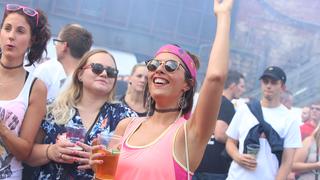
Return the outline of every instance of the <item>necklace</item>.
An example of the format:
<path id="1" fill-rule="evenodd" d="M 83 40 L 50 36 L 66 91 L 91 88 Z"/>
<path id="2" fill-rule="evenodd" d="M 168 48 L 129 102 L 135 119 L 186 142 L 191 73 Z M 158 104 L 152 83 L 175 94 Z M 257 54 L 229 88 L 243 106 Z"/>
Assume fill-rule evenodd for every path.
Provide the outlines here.
<path id="1" fill-rule="evenodd" d="M 175 108 L 163 109 L 159 109 L 155 108 L 155 111 L 161 113 L 174 112 L 180 111 L 180 108 Z"/>
<path id="2" fill-rule="evenodd" d="M 10 70 L 19 68 L 23 66 L 23 63 L 20 64 L 16 66 L 10 66 L 4 65 L 0 60 L 0 65 L 4 68 Z"/>

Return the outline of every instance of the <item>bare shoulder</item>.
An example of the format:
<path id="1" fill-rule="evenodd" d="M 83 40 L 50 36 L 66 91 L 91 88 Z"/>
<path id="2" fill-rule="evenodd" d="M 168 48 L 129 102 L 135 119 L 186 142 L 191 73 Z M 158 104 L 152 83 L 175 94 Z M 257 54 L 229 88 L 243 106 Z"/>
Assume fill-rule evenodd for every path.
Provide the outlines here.
<path id="1" fill-rule="evenodd" d="M 115 130 L 115 134 L 119 135 L 123 135 L 127 127 L 136 117 L 130 117 L 126 118 L 120 121 L 117 126 Z"/>
<path id="2" fill-rule="evenodd" d="M 32 92 L 31 92 L 32 94 L 37 93 L 35 94 L 40 93 L 46 93 L 47 89 L 45 83 L 41 80 L 38 78 L 36 78 L 33 83 L 34 83 L 32 88 Z"/>

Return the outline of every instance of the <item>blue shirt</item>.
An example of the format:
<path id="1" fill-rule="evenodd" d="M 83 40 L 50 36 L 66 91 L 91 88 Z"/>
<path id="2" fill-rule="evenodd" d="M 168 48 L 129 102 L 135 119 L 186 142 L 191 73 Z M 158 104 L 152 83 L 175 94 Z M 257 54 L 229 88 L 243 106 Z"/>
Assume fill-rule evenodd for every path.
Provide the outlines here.
<path id="1" fill-rule="evenodd" d="M 120 121 L 128 117 L 135 117 L 138 115 L 126 106 L 120 103 L 105 103 L 101 108 L 94 123 L 88 131 L 87 131 L 85 139 L 85 143 L 92 146 L 92 141 L 102 132 L 107 131 L 107 133 L 113 132 Z M 71 164 L 57 163 L 52 161 L 47 164 L 42 166 L 35 171 L 32 179 L 42 179 L 50 180 L 63 179 L 63 180 L 74 179 L 81 180 L 85 179 L 91 180 L 93 177 L 93 170 L 77 170 L 78 163 Z M 59 125 L 54 122 L 54 118 L 52 114 L 49 114 L 46 119 L 42 122 L 41 126 L 45 134 L 44 141 L 45 144 L 54 144 L 58 135 L 63 133 L 66 131 L 64 127 L 66 125 Z M 77 109 L 75 108 L 76 112 L 72 119 L 67 123 L 68 125 L 75 124 L 83 125 L 81 118 Z"/>

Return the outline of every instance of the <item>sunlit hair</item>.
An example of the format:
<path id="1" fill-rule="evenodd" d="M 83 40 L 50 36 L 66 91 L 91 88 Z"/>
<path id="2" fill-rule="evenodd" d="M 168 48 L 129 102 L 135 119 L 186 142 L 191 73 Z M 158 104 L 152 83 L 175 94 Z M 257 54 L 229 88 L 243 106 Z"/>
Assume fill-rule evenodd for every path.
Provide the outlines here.
<path id="1" fill-rule="evenodd" d="M 87 66 L 88 59 L 92 56 L 99 53 L 104 53 L 110 55 L 112 59 L 116 69 L 117 69 L 116 63 L 114 57 L 107 51 L 103 49 L 96 49 L 94 50 L 88 51 L 82 58 L 79 64 L 75 70 L 72 77 L 72 81 L 70 85 L 63 91 L 59 94 L 55 101 L 50 105 L 48 107 L 48 114 L 52 113 L 52 114 L 55 118 L 55 122 L 58 124 L 66 124 L 75 114 L 75 109 L 72 107 L 76 107 L 77 105 L 80 101 L 83 95 L 83 85 L 81 81 L 79 80 L 78 75 L 84 70 L 82 69 L 86 64 Z M 114 101 L 115 91 L 115 87 L 117 79 L 118 78 L 115 78 L 113 86 L 110 92 L 111 93 L 108 93 L 106 98 L 106 102 L 110 102 Z"/>
<path id="2" fill-rule="evenodd" d="M 131 77 L 136 71 L 139 67 L 145 67 L 146 69 L 146 65 L 141 63 L 142 64 L 138 64 L 134 65 L 131 71 L 131 75 L 130 73 Z"/>
<path id="3" fill-rule="evenodd" d="M 30 62 L 25 66 L 30 66 L 34 64 L 34 62 L 38 62 L 41 61 L 42 56 L 43 52 L 47 52 L 46 46 L 49 39 L 50 39 L 51 35 L 47 18 L 45 14 L 39 9 L 35 9 L 38 13 L 39 18 L 38 21 L 38 25 L 36 25 L 36 20 L 35 16 L 33 17 L 29 16 L 24 13 L 22 9 L 15 11 L 5 11 L 4 14 L 1 24 L 1 29 L 3 28 L 3 24 L 8 15 L 11 14 L 16 13 L 22 15 L 26 20 L 30 27 L 31 33 L 31 39 L 32 43 L 31 46 L 27 52 L 27 60 Z"/>
<path id="4" fill-rule="evenodd" d="M 187 104 L 186 105 L 182 110 L 182 115 L 184 115 L 190 112 L 191 112 L 193 105 L 193 97 L 196 91 L 197 83 L 196 79 L 193 79 L 191 73 L 186 66 L 182 60 L 181 60 L 183 64 L 185 71 L 185 82 L 189 85 L 190 89 L 185 92 L 184 95 L 183 95 Z M 155 102 L 151 96 L 149 90 L 148 85 L 149 87 L 148 82 L 147 82 L 144 93 L 144 101 L 146 105 L 147 103 L 148 109 L 148 116 L 150 116 L 154 113 L 155 107 Z M 199 69 L 200 65 L 200 62 L 198 57 L 188 51 L 186 51 L 188 54 L 192 59 L 196 67 L 196 69 Z M 174 44 L 174 45 L 179 47 L 179 46 Z"/>

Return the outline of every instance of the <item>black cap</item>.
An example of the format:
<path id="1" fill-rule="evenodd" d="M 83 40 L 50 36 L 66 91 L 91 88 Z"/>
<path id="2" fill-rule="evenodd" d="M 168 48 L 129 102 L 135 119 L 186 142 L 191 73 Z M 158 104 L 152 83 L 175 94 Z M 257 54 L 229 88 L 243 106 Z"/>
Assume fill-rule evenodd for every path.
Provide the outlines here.
<path id="1" fill-rule="evenodd" d="M 284 71 L 279 67 L 275 66 L 271 66 L 269 67 L 265 70 L 260 78 L 261 79 L 265 77 L 270 77 L 277 80 L 281 80 L 284 84 L 286 81 L 286 75 Z"/>

